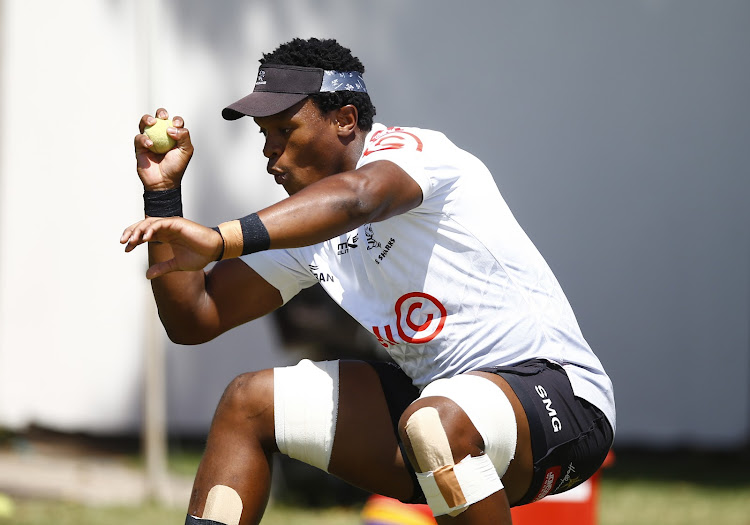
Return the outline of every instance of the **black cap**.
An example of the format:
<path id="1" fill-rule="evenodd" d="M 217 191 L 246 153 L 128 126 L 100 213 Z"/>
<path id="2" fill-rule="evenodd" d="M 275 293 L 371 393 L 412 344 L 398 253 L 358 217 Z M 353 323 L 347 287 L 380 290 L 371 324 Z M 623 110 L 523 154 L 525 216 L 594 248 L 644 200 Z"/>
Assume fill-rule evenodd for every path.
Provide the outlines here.
<path id="1" fill-rule="evenodd" d="M 366 89 L 360 73 L 328 71 L 318 68 L 286 65 L 268 64 L 260 66 L 253 92 L 223 109 L 222 115 L 225 120 L 235 120 L 244 116 L 261 117 L 270 116 L 285 110 L 304 99 L 311 94 L 346 90 L 366 93 Z"/>

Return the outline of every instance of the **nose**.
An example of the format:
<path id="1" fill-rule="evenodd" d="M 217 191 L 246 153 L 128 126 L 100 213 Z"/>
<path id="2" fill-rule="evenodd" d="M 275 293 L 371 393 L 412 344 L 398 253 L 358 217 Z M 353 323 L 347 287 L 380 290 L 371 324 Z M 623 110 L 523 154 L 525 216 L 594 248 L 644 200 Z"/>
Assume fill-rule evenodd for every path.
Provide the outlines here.
<path id="1" fill-rule="evenodd" d="M 274 138 L 269 134 L 266 138 L 265 143 L 263 149 L 263 153 L 266 158 L 276 157 L 280 156 L 283 150 L 283 146 L 280 140 Z"/>

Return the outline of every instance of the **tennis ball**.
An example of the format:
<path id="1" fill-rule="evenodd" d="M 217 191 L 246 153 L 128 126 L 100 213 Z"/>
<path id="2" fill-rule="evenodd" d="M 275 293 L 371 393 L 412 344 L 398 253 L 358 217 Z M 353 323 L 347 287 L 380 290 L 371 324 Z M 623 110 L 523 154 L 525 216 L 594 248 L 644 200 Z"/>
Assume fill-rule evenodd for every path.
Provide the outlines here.
<path id="1" fill-rule="evenodd" d="M 15 506 L 12 499 L 8 496 L 6 494 L 0 493 L 0 519 L 6 519 L 12 517 L 15 511 Z"/>
<path id="2" fill-rule="evenodd" d="M 163 119 L 156 119 L 156 123 L 145 128 L 145 134 L 153 141 L 153 145 L 150 147 L 151 151 L 161 154 L 166 153 L 174 147 L 176 143 L 174 139 L 167 135 L 166 131 L 168 127 L 172 127 L 173 123 L 171 119 L 167 120 Z"/>

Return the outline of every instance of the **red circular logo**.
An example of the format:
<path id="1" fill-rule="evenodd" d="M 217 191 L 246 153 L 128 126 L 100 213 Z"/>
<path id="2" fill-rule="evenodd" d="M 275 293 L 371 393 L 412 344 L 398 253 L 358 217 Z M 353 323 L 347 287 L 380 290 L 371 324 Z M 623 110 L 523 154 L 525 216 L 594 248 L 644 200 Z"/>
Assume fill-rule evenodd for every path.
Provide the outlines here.
<path id="1" fill-rule="evenodd" d="M 411 292 L 400 297 L 395 304 L 395 309 L 397 317 L 397 331 L 404 342 L 419 344 L 429 342 L 442 331 L 447 314 L 445 307 L 435 298 L 428 294 L 420 292 Z"/>

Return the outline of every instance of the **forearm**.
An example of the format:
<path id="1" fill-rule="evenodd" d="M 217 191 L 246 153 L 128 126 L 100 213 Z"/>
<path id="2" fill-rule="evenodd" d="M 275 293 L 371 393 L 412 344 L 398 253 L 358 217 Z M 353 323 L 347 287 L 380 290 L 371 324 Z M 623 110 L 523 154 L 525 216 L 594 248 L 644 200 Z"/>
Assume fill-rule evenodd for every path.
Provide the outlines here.
<path id="1" fill-rule="evenodd" d="M 198 344 L 211 339 L 216 336 L 209 320 L 211 316 L 208 306 L 210 301 L 207 295 L 205 274 L 203 270 L 173 272 L 151 280 L 151 284 L 160 319 L 170 339 L 174 342 L 182 344 Z M 149 266 L 170 259 L 174 256 L 170 244 L 152 243 L 148 245 Z"/>

